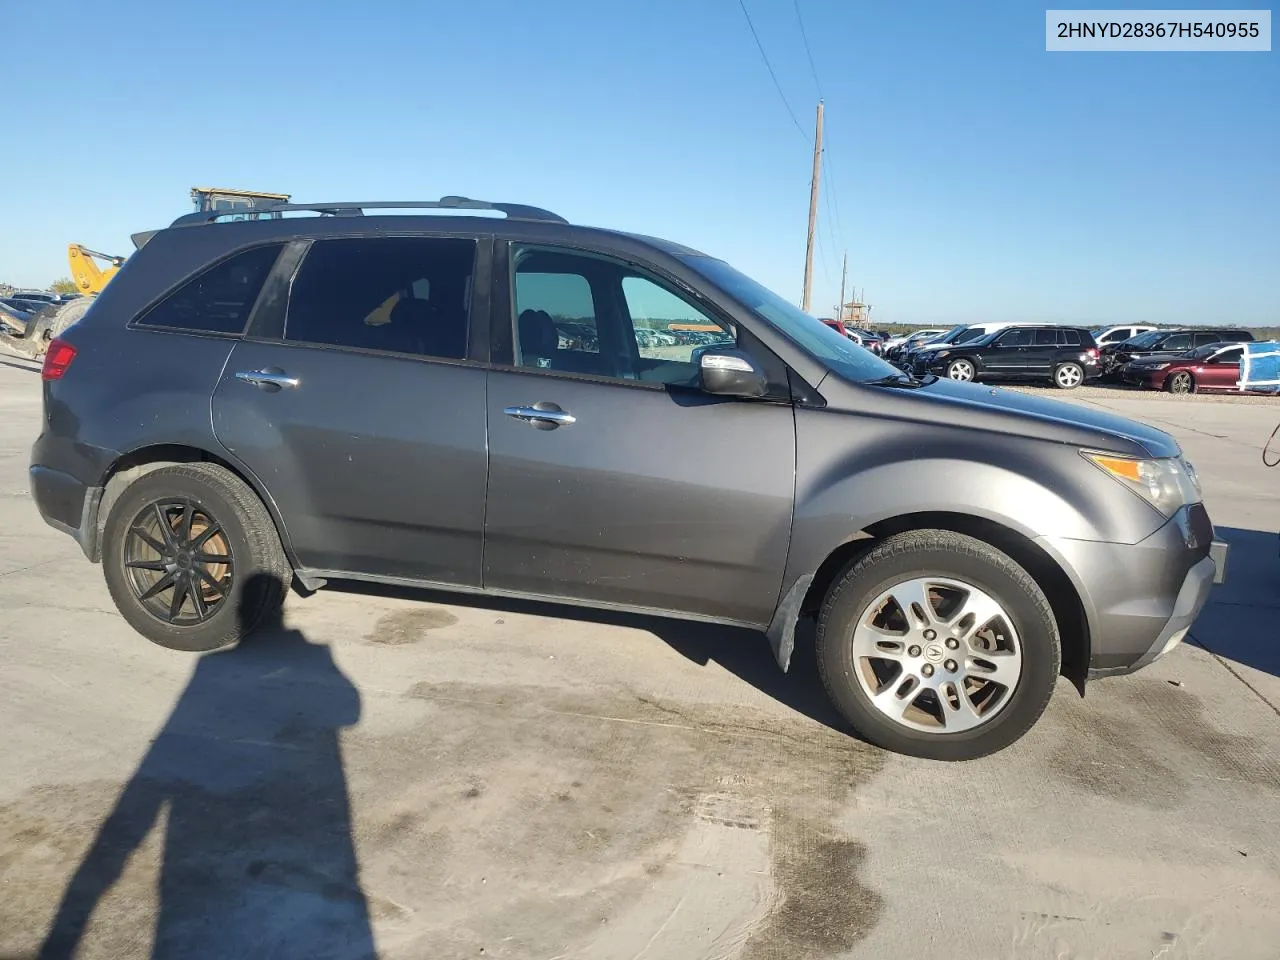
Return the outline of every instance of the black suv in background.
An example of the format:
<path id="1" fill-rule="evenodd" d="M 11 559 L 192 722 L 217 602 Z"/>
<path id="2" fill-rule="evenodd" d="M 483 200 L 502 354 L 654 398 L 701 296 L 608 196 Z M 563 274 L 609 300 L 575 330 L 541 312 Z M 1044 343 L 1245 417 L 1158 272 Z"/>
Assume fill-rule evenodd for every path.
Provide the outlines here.
<path id="1" fill-rule="evenodd" d="M 1034 725 L 1064 673 L 1082 693 L 1088 678 L 1131 672 L 1159 658 L 1184 639 L 1224 563 L 1194 472 L 1169 433 L 1103 411 L 946 379 L 909 377 L 721 260 L 663 239 L 577 225 L 539 208 L 450 197 L 423 203 L 276 204 L 262 211 L 313 215 L 221 222 L 230 211 L 196 212 L 134 240 L 140 246 L 80 319 L 50 343 L 43 365 L 43 425 L 31 451 L 30 484 L 37 509 L 99 563 L 119 612 L 142 635 L 168 648 L 200 652 L 232 644 L 279 608 L 291 583 L 303 593 L 350 580 L 555 602 L 736 625 L 762 631 L 782 669 L 790 663 L 798 620 L 814 619 L 818 670 L 834 706 L 866 740 L 909 754 L 946 759 L 974 758 L 1006 747 Z M 1062 327 L 1039 360 L 1039 327 L 994 350 L 1014 368 L 1084 376 L 1087 335 Z M 501 212 L 507 217 L 390 213 L 386 207 Z"/>
<path id="2" fill-rule="evenodd" d="M 955 381 L 1028 379 L 1047 380 L 1062 389 L 1072 389 L 1101 374 L 1099 351 L 1090 331 L 1084 327 L 1045 325 L 1007 327 L 972 341 L 959 343 L 929 355 L 927 361 L 929 371 Z"/>
<path id="3" fill-rule="evenodd" d="M 1104 346 L 1101 351 L 1103 376 L 1110 380 L 1120 380 L 1122 368 L 1131 360 L 1160 355 L 1177 355 L 1194 348 L 1221 342 L 1244 342 L 1253 341 L 1253 336 L 1248 330 L 1213 328 L 1182 328 L 1148 331 L 1122 342 Z"/>

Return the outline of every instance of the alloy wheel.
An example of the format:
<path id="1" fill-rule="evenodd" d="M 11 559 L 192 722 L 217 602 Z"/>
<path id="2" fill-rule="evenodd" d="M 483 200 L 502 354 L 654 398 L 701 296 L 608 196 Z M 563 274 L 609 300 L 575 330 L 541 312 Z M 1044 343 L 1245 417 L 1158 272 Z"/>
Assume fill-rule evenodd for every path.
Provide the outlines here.
<path id="1" fill-rule="evenodd" d="M 949 378 L 956 381 L 964 382 L 971 381 L 974 375 L 974 367 L 968 360 L 956 360 L 948 368 L 947 373 Z"/>
<path id="2" fill-rule="evenodd" d="M 1177 394 L 1186 394 L 1191 392 L 1192 381 L 1190 374 L 1183 372 L 1177 372 L 1170 379 L 1170 392 Z"/>
<path id="3" fill-rule="evenodd" d="M 206 622 L 220 610 L 230 595 L 233 582 L 234 562 L 230 545 L 218 521 L 203 507 L 191 499 L 181 498 L 153 502 L 140 510 L 128 527 L 124 547 L 124 563 L 127 578 L 136 599 L 150 614 L 173 626 L 193 626 Z"/>
<path id="4" fill-rule="evenodd" d="M 998 601 L 976 586 L 950 578 L 930 577 L 904 580 L 884 591 L 863 610 L 852 633 L 856 680 L 875 708 L 887 718 L 910 729 L 933 733 L 955 733 L 986 724 L 1008 704 L 1022 674 L 1022 645 L 1010 617 Z"/>
<path id="5" fill-rule="evenodd" d="M 1066 364 L 1058 368 L 1056 375 L 1056 380 L 1059 386 L 1065 388 L 1073 388 L 1079 385 L 1083 378 L 1083 373 L 1080 367 L 1073 364 Z"/>

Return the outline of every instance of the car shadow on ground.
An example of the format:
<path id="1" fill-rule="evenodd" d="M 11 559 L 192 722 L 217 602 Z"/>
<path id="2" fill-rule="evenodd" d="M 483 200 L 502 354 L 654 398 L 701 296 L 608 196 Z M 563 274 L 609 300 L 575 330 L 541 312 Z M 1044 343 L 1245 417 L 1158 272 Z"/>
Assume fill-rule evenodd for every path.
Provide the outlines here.
<path id="1" fill-rule="evenodd" d="M 66 959 L 77 954 L 97 906 L 114 886 L 157 823 L 165 822 L 157 883 L 130 881 L 124 912 L 117 890 L 111 914 L 95 920 L 108 940 L 135 943 L 153 929 L 152 958 L 375 956 L 366 899 L 359 884 L 339 730 L 356 723 L 362 711 L 358 691 L 337 667 L 328 648 L 275 621 L 236 647 L 202 656 L 167 721 L 118 797 L 66 888 L 38 957 Z"/>
<path id="2" fill-rule="evenodd" d="M 1191 636 L 1195 642 L 1216 655 L 1280 678 L 1280 531 L 1261 531 L 1217 526 L 1214 535 L 1230 544 L 1225 582 L 1214 586 L 1208 603 L 1192 627 Z"/>
<path id="3" fill-rule="evenodd" d="M 435 590 L 387 586 L 351 581 L 330 581 L 328 588 L 350 593 L 396 598 L 520 614 L 639 629 L 654 634 L 687 659 L 701 666 L 714 662 L 769 697 L 812 720 L 843 733 L 852 734 L 849 726 L 830 704 L 818 673 L 814 648 L 814 622 L 809 618 L 802 619 L 796 630 L 795 649 L 786 673 L 781 670 L 763 633 L 749 629 L 544 602 L 450 593 Z"/>

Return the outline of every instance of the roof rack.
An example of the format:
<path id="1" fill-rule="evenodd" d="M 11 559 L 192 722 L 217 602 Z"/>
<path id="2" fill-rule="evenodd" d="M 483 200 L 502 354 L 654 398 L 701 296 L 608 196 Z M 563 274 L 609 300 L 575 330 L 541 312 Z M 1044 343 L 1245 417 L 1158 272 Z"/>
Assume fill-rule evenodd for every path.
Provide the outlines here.
<path id="1" fill-rule="evenodd" d="M 392 201 L 317 203 L 269 203 L 256 206 L 249 210 L 233 209 L 203 211 L 184 215 L 175 219 L 171 225 L 175 227 L 212 223 L 221 218 L 251 214 L 257 216 L 294 211 L 309 211 L 332 216 L 363 216 L 367 210 L 406 208 L 470 210 L 494 210 L 504 213 L 508 219 L 569 223 L 562 217 L 544 209 L 528 205 L 508 203 L 494 203 L 457 196 L 446 196 L 437 201 Z"/>

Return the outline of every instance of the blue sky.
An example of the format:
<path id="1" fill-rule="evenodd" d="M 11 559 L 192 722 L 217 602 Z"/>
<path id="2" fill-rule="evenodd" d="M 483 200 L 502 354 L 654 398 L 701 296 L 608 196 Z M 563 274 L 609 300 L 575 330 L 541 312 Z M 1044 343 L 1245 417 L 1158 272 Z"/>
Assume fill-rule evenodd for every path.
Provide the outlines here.
<path id="1" fill-rule="evenodd" d="M 802 283 L 815 87 L 791 0 L 745 0 L 762 42 L 807 136 L 795 129 L 760 57 L 737 0 L 489 0 L 483 3 L 164 3 L 121 0 L 92 18 L 92 38 L 79 35 L 58 4 L 11 0 L 5 6 L 6 35 L 28 39 L 10 50 L 0 86 L 2 116 L 25 137 L 0 149 L 0 280 L 40 287 L 66 274 L 65 243 L 128 254 L 130 232 L 162 225 L 190 209 L 189 187 L 213 185 L 286 192 L 301 200 L 434 198 L 449 193 L 538 204 L 580 222 L 663 235 L 721 257 L 797 302 Z M 799 0 L 826 106 L 827 176 L 820 214 L 813 311 L 827 314 L 837 298 L 841 253 L 880 321 L 948 323 L 980 319 L 1280 323 L 1280 54 L 1053 54 L 1044 51 L 1044 3 L 869 3 Z"/>

